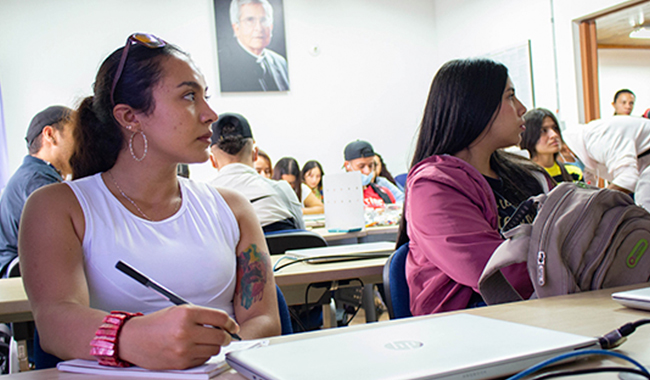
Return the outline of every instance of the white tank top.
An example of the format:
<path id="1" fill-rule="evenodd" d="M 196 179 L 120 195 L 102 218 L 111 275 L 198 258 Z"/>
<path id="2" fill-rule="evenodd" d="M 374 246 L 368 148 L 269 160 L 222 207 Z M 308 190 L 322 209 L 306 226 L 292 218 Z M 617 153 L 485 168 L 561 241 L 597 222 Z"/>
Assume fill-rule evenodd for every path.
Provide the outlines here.
<path id="1" fill-rule="evenodd" d="M 161 221 L 148 221 L 133 214 L 120 203 L 107 188 L 99 173 L 92 176 L 70 182 L 66 182 L 74 192 L 82 208 L 85 220 L 85 229 L 83 242 L 84 266 L 90 294 L 90 307 L 106 311 L 116 310 L 149 313 L 171 306 L 171 302 L 134 280 L 115 268 L 116 263 L 121 260 L 131 265 L 152 279 L 194 304 L 223 310 L 234 318 L 233 299 L 236 280 L 236 247 L 241 235 L 234 215 L 218 191 L 206 184 L 179 178 L 183 204 L 173 216 Z"/>

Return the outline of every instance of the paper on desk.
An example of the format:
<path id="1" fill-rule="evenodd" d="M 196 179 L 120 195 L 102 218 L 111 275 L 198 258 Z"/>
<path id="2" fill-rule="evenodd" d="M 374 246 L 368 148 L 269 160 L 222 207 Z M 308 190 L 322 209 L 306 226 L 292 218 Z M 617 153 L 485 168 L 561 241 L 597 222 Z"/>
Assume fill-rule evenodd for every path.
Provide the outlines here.
<path id="1" fill-rule="evenodd" d="M 230 352 L 264 346 L 268 345 L 268 339 L 261 340 L 237 341 L 232 342 L 227 346 L 222 348 L 219 354 L 212 357 L 203 365 L 185 370 L 165 370 L 157 371 L 144 369 L 136 366 L 123 368 L 115 367 L 111 367 L 99 365 L 97 361 L 92 361 L 80 359 L 74 359 L 58 363 L 56 368 L 60 371 L 78 373 L 117 376 L 169 379 L 209 379 L 214 377 L 230 368 L 226 362 L 226 354 Z"/>

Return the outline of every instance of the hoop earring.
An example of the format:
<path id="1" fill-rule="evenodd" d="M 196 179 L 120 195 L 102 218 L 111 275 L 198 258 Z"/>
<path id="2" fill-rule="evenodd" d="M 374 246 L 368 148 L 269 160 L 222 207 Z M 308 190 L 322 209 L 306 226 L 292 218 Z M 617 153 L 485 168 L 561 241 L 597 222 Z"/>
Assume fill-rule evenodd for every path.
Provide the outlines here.
<path id="1" fill-rule="evenodd" d="M 129 140 L 129 147 L 132 158 L 137 161 L 140 162 L 146 157 L 148 148 L 148 142 L 145 134 L 141 131 L 136 131 L 138 132 L 133 132 Z M 143 156 L 139 158 L 135 155 L 133 147 L 133 141 L 136 134 L 141 134 L 143 138 L 144 144 L 144 151 Z"/>

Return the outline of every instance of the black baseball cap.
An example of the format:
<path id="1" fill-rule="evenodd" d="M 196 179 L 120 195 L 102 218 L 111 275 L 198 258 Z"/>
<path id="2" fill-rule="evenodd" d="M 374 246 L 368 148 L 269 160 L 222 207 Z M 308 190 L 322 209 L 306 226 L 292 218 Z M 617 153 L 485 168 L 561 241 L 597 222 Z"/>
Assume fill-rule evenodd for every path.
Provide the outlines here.
<path id="1" fill-rule="evenodd" d="M 213 134 L 211 138 L 212 145 L 216 144 L 225 136 L 240 136 L 244 138 L 253 138 L 249 123 L 242 115 L 234 113 L 225 113 L 220 115 L 217 121 L 211 125 Z M 223 128 L 228 125 L 234 126 L 234 130 L 230 131 L 225 134 L 222 134 Z"/>
<path id="2" fill-rule="evenodd" d="M 365 141 L 359 140 L 350 143 L 345 147 L 344 154 L 345 160 L 348 161 L 359 158 L 366 157 L 371 157 L 375 155 L 373 148 L 371 144 Z"/>
<path id="3" fill-rule="evenodd" d="M 46 126 L 55 124 L 65 119 L 69 118 L 73 110 L 64 106 L 50 106 L 34 116 L 29 125 L 25 139 L 29 147 L 33 142 L 42 132 Z"/>

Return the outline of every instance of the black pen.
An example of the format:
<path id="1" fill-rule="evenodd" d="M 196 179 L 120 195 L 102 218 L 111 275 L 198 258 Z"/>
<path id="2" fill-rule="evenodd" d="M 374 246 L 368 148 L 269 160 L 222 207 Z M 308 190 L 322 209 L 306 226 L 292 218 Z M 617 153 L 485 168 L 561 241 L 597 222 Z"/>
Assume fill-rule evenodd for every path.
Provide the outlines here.
<path id="1" fill-rule="evenodd" d="M 122 261 L 118 261 L 115 267 L 127 275 L 145 286 L 154 290 L 176 305 L 190 304 L 189 302 L 179 296 L 163 286 L 152 280 L 131 266 Z M 233 339 L 241 341 L 242 339 L 238 334 L 227 332 L 229 331 L 225 330 Z M 214 326 L 210 326 L 217 328 L 221 329 L 221 328 Z"/>

